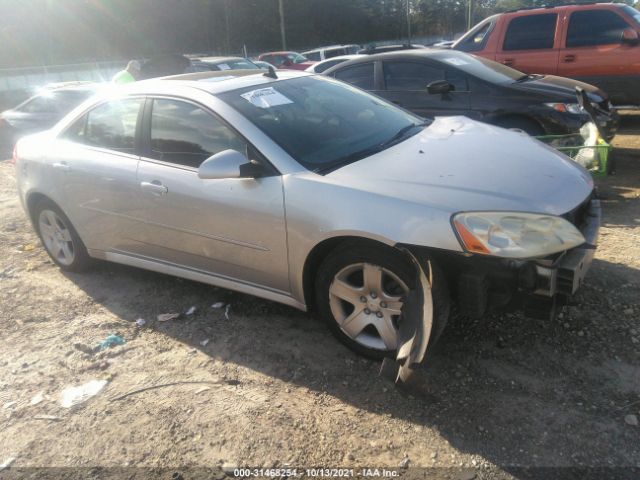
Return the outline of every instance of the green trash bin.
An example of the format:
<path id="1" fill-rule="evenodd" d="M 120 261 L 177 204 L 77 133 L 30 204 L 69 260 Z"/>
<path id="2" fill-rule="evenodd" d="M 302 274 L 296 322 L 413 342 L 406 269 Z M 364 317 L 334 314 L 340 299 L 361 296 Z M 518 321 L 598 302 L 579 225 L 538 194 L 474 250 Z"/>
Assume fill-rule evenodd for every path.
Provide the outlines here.
<path id="1" fill-rule="evenodd" d="M 599 177 L 606 176 L 608 172 L 608 164 L 611 147 L 611 145 L 599 137 L 595 145 L 585 145 L 585 140 L 581 134 L 572 134 L 568 135 L 548 135 L 534 137 L 563 153 L 589 170 L 594 177 Z"/>

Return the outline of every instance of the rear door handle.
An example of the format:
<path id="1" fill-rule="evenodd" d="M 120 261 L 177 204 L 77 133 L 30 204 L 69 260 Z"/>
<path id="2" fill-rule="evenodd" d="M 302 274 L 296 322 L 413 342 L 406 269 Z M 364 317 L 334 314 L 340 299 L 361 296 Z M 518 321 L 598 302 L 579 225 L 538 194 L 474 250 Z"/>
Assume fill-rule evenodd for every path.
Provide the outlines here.
<path id="1" fill-rule="evenodd" d="M 159 181 L 155 180 L 151 182 L 141 182 L 140 185 L 141 189 L 158 195 L 164 195 L 168 192 L 168 188 Z"/>
<path id="2" fill-rule="evenodd" d="M 574 62 L 576 60 L 576 56 L 572 54 L 568 54 L 563 57 L 563 62 L 568 63 Z"/>
<path id="3" fill-rule="evenodd" d="M 59 170 L 66 172 L 70 171 L 71 169 L 71 167 L 65 162 L 58 162 L 53 164 L 53 168 Z"/>
<path id="4" fill-rule="evenodd" d="M 501 63 L 508 66 L 512 66 L 514 62 L 514 59 L 510 58 L 506 59 L 504 59 Z"/>

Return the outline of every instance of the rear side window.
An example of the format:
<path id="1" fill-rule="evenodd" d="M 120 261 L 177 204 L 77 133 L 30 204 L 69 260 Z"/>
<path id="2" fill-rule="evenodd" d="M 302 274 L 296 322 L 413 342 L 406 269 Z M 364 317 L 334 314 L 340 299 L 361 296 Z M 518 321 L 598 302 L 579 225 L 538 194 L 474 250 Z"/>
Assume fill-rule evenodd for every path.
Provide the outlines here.
<path id="1" fill-rule="evenodd" d="M 365 90 L 374 90 L 374 63 L 366 63 L 345 68 L 340 70 L 335 73 L 335 78 L 346 82 Z"/>
<path id="2" fill-rule="evenodd" d="M 35 97 L 16 109 L 18 111 L 26 113 L 39 114 L 49 114 L 54 113 L 57 111 L 54 99 L 50 96 L 43 95 Z"/>
<path id="3" fill-rule="evenodd" d="M 345 49 L 331 49 L 325 51 L 325 59 L 333 58 L 334 57 L 339 56 L 347 54 L 346 53 Z"/>
<path id="4" fill-rule="evenodd" d="M 308 52 L 304 54 L 306 58 L 307 58 L 312 61 L 319 61 L 321 60 L 321 56 L 319 51 L 315 51 L 317 52 Z"/>
<path id="5" fill-rule="evenodd" d="M 597 9 L 599 10 L 592 10 L 576 11 L 571 14 L 568 28 L 566 44 L 567 47 L 577 47 L 621 43 L 622 31 L 630 26 L 619 15 L 609 10 Z"/>
<path id="6" fill-rule="evenodd" d="M 199 107 L 190 103 L 176 100 L 162 99 L 156 99 L 153 103 L 151 119 L 151 157 L 155 159 L 184 166 L 196 168 L 205 160 L 215 154 L 227 149 L 233 149 L 247 154 L 247 145 L 245 141 L 213 115 Z"/>
<path id="7" fill-rule="evenodd" d="M 331 60 L 325 61 L 319 64 L 314 67 L 316 73 L 321 73 L 338 64 L 343 62 L 347 60 L 348 59 L 333 59 L 335 60 Z"/>
<path id="8" fill-rule="evenodd" d="M 548 49 L 553 48 L 557 19 L 557 14 L 550 14 L 530 15 L 513 18 L 510 22 L 507 29 L 503 46 L 503 50 L 507 51 L 514 50 L 525 50 Z"/>
<path id="9" fill-rule="evenodd" d="M 135 135 L 140 108 L 145 100 L 134 98 L 107 102 L 93 109 L 75 123 L 68 131 L 66 137 L 84 144 L 131 154 L 135 152 Z"/>

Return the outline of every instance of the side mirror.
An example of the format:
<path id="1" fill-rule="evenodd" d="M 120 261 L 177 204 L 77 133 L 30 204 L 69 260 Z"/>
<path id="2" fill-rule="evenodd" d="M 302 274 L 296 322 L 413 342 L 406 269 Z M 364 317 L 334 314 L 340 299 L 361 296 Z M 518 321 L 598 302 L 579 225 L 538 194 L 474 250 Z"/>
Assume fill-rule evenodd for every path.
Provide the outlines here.
<path id="1" fill-rule="evenodd" d="M 198 169 L 198 177 L 202 179 L 221 179 L 257 177 L 262 171 L 260 166 L 249 161 L 245 155 L 235 150 L 228 149 L 215 154 L 205 160 Z"/>
<path id="2" fill-rule="evenodd" d="M 429 94 L 444 94 L 448 93 L 452 90 L 452 86 L 445 80 L 439 80 L 432 82 L 427 86 L 427 90 Z"/>
<path id="3" fill-rule="evenodd" d="M 631 28 L 625 28 L 622 33 L 621 39 L 621 43 L 633 46 L 638 45 L 640 42 L 639 34 L 635 29 Z"/>
<path id="4" fill-rule="evenodd" d="M 282 65 L 286 66 L 290 66 L 294 63 L 289 59 L 287 59 L 283 61 Z"/>

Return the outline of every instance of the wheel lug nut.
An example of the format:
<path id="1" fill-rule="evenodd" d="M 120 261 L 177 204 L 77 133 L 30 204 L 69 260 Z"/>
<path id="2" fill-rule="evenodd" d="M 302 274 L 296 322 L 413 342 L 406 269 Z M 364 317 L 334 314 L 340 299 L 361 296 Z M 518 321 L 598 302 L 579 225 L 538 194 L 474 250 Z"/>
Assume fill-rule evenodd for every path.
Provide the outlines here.
<path id="1" fill-rule="evenodd" d="M 387 308 L 387 306 L 386 302 L 381 302 L 380 304 L 381 308 Z"/>
<path id="2" fill-rule="evenodd" d="M 379 318 L 382 318 L 383 316 L 382 312 L 376 312 L 376 316 Z"/>
<path id="3" fill-rule="evenodd" d="M 372 312 L 367 308 L 364 310 L 364 312 L 367 316 L 368 315 Z"/>
<path id="4" fill-rule="evenodd" d="M 370 297 L 371 295 L 371 298 L 375 299 L 377 296 L 375 292 L 371 292 Z"/>
<path id="5" fill-rule="evenodd" d="M 360 299 L 361 302 L 366 303 L 367 300 L 365 296 L 361 296 Z"/>

